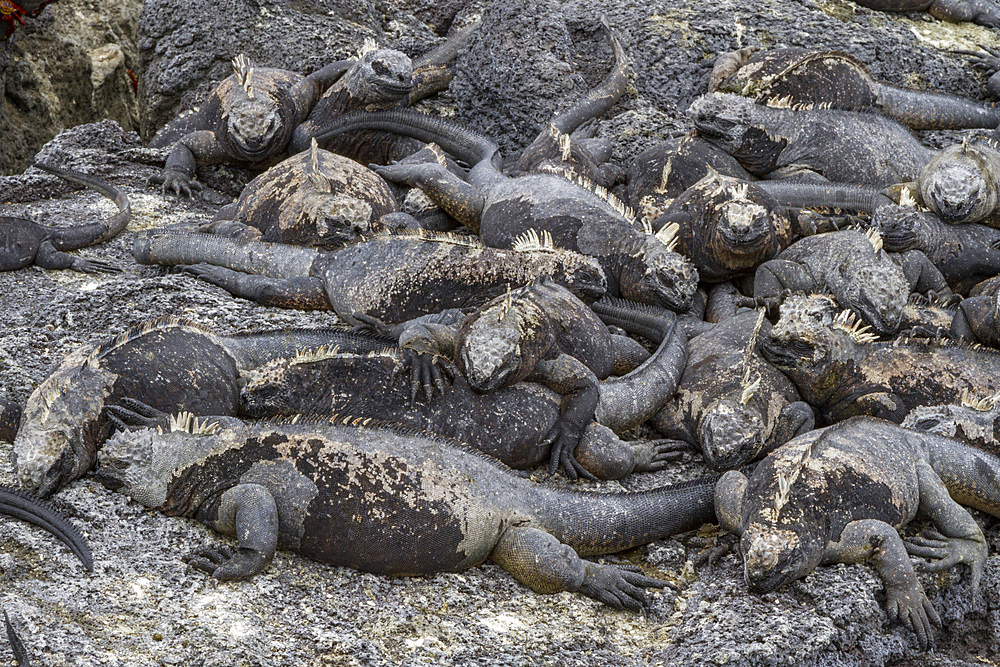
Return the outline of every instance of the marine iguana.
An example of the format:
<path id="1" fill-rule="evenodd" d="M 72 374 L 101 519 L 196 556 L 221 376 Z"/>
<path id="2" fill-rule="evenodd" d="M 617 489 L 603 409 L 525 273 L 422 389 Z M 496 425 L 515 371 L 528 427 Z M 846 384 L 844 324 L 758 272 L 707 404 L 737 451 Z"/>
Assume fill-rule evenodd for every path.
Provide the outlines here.
<path id="1" fill-rule="evenodd" d="M 952 339 L 963 342 L 984 345 L 994 348 L 1000 348 L 1000 295 L 995 294 L 966 298 L 959 303 L 949 327 L 948 334 Z"/>
<path id="2" fill-rule="evenodd" d="M 763 105 L 738 95 L 715 93 L 698 97 L 687 110 L 699 135 L 730 153 L 751 173 L 759 177 L 827 181 L 882 187 L 914 179 L 935 153 L 920 143 L 904 126 L 889 118 L 873 113 Z"/>
<path id="3" fill-rule="evenodd" d="M 530 230 L 549 233 L 557 247 L 570 249 L 598 258 L 608 276 L 610 294 L 638 302 L 661 306 L 682 312 L 690 306 L 697 283 L 697 272 L 684 257 L 670 250 L 671 228 L 664 228 L 658 237 L 636 220 L 632 212 L 609 192 L 571 174 L 538 173 L 510 179 L 500 171 L 501 157 L 494 142 L 446 120 L 406 110 L 346 115 L 317 130 L 317 139 L 369 128 L 386 130 L 438 144 L 444 151 L 472 166 L 466 182 L 437 163 L 372 166 L 386 180 L 421 188 L 451 216 L 480 235 L 487 247 L 508 248 Z"/>
<path id="4" fill-rule="evenodd" d="M 26 650 L 22 641 L 16 632 L 5 609 L 3 611 L 5 628 L 8 640 L 17 663 L 18 667 L 30 667 L 31 663 Z"/>
<path id="5" fill-rule="evenodd" d="M 367 241 L 329 252 L 272 243 L 230 240 L 195 234 L 153 234 L 135 239 L 134 256 L 142 264 L 182 265 L 182 270 L 221 287 L 233 294 L 272 306 L 308 309 L 331 309 L 351 325 L 363 324 L 354 314 L 361 313 L 392 324 L 449 308 L 474 307 L 542 275 L 552 276 L 588 302 L 604 296 L 607 286 L 605 275 L 596 260 L 576 252 L 556 249 L 546 235 L 527 234 L 509 250 L 488 248 L 473 237 L 416 230 L 405 230 L 377 235 Z"/>
<path id="6" fill-rule="evenodd" d="M 1000 27 L 1000 6 L 990 0 L 854 0 L 858 4 L 868 8 L 880 11 L 893 12 L 927 11 L 935 17 L 944 20 L 954 22 L 971 22 L 988 27 Z"/>
<path id="7" fill-rule="evenodd" d="M 605 188 L 613 186 L 622 173 L 610 160 L 613 149 L 612 141 L 592 138 L 592 120 L 614 106 L 625 92 L 628 84 L 628 59 L 617 37 L 611 29 L 607 16 L 602 14 L 600 20 L 603 29 L 607 35 L 614 53 L 615 61 L 613 68 L 597 88 L 590 91 L 570 108 L 554 116 L 530 145 L 521 152 L 514 163 L 512 175 L 521 175 L 537 171 L 544 165 L 566 167 L 573 172 Z"/>
<path id="8" fill-rule="evenodd" d="M 964 50 L 958 49 L 950 52 L 962 55 L 970 56 L 972 65 L 977 68 L 983 70 L 988 78 L 986 88 L 989 95 L 994 98 L 1000 98 L 1000 78 L 997 74 L 1000 69 L 1000 50 L 986 45 L 979 45 L 980 51 Z"/>
<path id="9" fill-rule="evenodd" d="M 903 311 L 912 291 L 947 298 L 951 293 L 944 278 L 923 253 L 914 249 L 890 257 L 882 248 L 882 239 L 875 229 L 865 233 L 854 230 L 842 230 L 804 238 L 795 242 L 774 259 L 761 264 L 756 270 L 753 287 L 754 297 L 749 303 L 779 299 L 786 292 L 820 292 L 832 294 L 841 305 L 852 310 L 879 333 L 892 334 L 898 330 Z"/>
<path id="10" fill-rule="evenodd" d="M 908 556 L 913 555 L 930 559 L 917 565 L 920 570 L 942 571 L 964 562 L 969 568 L 973 594 L 977 589 L 986 563 L 987 545 L 980 527 L 959 502 L 1000 517 L 1000 458 L 940 436 L 910 431 L 880 419 L 858 417 L 801 435 L 772 452 L 748 477 L 736 470 L 725 473 L 716 488 L 715 510 L 721 526 L 740 535 L 746 582 L 752 592 L 769 592 L 808 574 L 821 564 L 861 562 L 870 558 L 884 581 L 888 616 L 914 631 L 921 646 L 926 647 L 933 635 L 932 624 L 940 625 L 940 618 L 927 599 Z M 932 521 L 934 529 L 903 541 L 897 532 L 919 513 Z"/>
<path id="11" fill-rule="evenodd" d="M 229 237 L 332 249 L 357 241 L 366 233 L 383 230 L 379 219 L 398 210 L 395 197 L 387 183 L 376 174 L 347 158 L 322 150 L 314 142 L 310 149 L 286 159 L 250 181 L 235 202 L 220 209 L 213 221 L 199 230 Z"/>
<path id="12" fill-rule="evenodd" d="M 996 456 L 1000 456 L 1000 412 L 997 408 L 997 395 L 975 398 L 971 393 L 962 396 L 959 403 L 919 406 L 910 411 L 900 425 L 911 430 L 924 431 L 946 437 L 985 451 Z"/>
<path id="13" fill-rule="evenodd" d="M 732 93 L 745 96 L 762 103 L 782 99 L 791 104 L 854 111 L 869 110 L 876 111 L 917 130 L 930 129 L 995 128 L 1000 122 L 1000 114 L 990 105 L 951 95 L 900 87 L 874 80 L 864 64 L 855 57 L 837 50 L 813 50 L 797 47 L 784 47 L 755 52 L 750 48 L 722 54 L 717 60 L 709 80 L 708 92 Z"/>
<path id="14" fill-rule="evenodd" d="M 760 355 L 756 348 L 759 334 L 767 335 L 771 324 L 764 319 L 764 313 L 744 309 L 719 323 L 710 331 L 691 339 L 688 346 L 689 359 L 675 397 L 656 414 L 651 424 L 664 436 L 689 443 L 702 453 L 708 466 L 714 470 L 734 469 L 756 460 L 784 442 L 813 428 L 814 416 L 811 407 L 802 401 L 794 384 Z"/>
<path id="15" fill-rule="evenodd" d="M 655 230 L 670 224 L 679 225 L 677 250 L 691 260 L 703 282 L 721 282 L 753 270 L 762 263 L 775 257 L 791 244 L 794 234 L 792 221 L 775 199 L 755 184 L 721 175 L 710 169 L 709 174 L 676 198 L 652 224 Z"/>
<path id="16" fill-rule="evenodd" d="M 907 338 L 881 342 L 849 311 L 841 311 L 830 297 L 818 295 L 792 295 L 781 304 L 781 317 L 761 343 L 761 350 L 765 358 L 788 376 L 797 387 L 803 399 L 815 408 L 828 424 L 858 415 L 878 416 L 899 424 L 911 409 L 923 405 L 957 401 L 963 393 L 971 391 L 989 394 L 1000 391 L 1000 353 L 984 348 L 957 344 L 946 340 Z"/>
<path id="17" fill-rule="evenodd" d="M 331 565 L 346 566 L 377 574 L 406 576 L 463 570 L 491 560 L 537 593 L 575 591 L 616 608 L 640 610 L 648 604 L 643 588 L 667 585 L 630 570 L 584 561 L 578 556 L 622 551 L 711 521 L 714 477 L 637 493 L 592 493 L 541 486 L 515 474 L 495 460 L 441 436 L 361 418 L 339 417 L 313 423 L 228 425 L 182 417 L 161 433 L 149 428 L 116 435 L 101 450 L 97 477 L 103 484 L 165 514 L 193 517 L 226 534 L 237 536 L 238 548 L 203 548 L 188 562 L 218 579 L 241 579 L 263 571 L 279 547 Z"/>
<path id="18" fill-rule="evenodd" d="M 421 317 L 398 326 L 392 331 L 412 368 L 411 395 L 415 396 L 422 384 L 430 401 L 435 387 L 443 391 L 448 365 L 436 363 L 440 359 L 453 359 L 456 371 L 463 376 L 473 391 L 484 393 L 510 387 L 524 380 L 540 382 L 562 396 L 560 417 L 546 438 L 553 438 L 549 466 L 550 475 L 561 466 L 572 479 L 575 474 L 592 477 L 575 459 L 573 454 L 585 427 L 594 420 L 599 401 L 598 381 L 634 370 L 650 357 L 645 348 L 628 336 L 613 334 L 591 309 L 568 290 L 549 279 L 542 279 L 496 298 L 469 315 L 458 309 Z"/>
<path id="19" fill-rule="evenodd" d="M 28 398 L 14 443 L 13 459 L 21 486 L 45 497 L 83 475 L 93 465 L 98 447 L 108 437 L 112 424 L 106 407 L 127 398 L 137 399 L 164 411 L 188 410 L 208 414 L 239 414 L 239 372 L 296 351 L 336 344 L 357 351 L 370 351 L 391 345 L 392 341 L 354 334 L 342 329 L 284 330 L 223 337 L 191 322 L 167 316 L 142 325 L 96 344 L 86 344 L 69 353 Z"/>
<path id="20" fill-rule="evenodd" d="M 886 250 L 892 252 L 902 252 L 917 250 L 923 253 L 940 272 L 954 292 L 965 294 L 975 285 L 1000 273 L 1000 251 L 992 246 L 1000 240 L 1000 230 L 975 223 L 948 225 L 932 213 L 910 205 L 888 204 L 877 208 L 872 218 L 872 224 L 879 232 Z"/>
<path id="21" fill-rule="evenodd" d="M 38 526 L 51 533 L 67 546 L 70 550 L 81 562 L 88 571 L 93 571 L 93 562 L 91 550 L 85 539 L 78 529 L 55 509 L 47 503 L 18 490 L 0 485 L 0 514 L 17 518 Z"/>
<path id="22" fill-rule="evenodd" d="M 920 171 L 915 188 L 910 184 L 902 184 L 919 204 L 925 206 L 948 224 L 981 222 L 992 227 L 1000 228 L 1000 158 L 995 143 L 984 141 L 970 144 L 966 142 L 946 148 L 938 152 Z"/>
<path id="23" fill-rule="evenodd" d="M 446 88 L 453 75 L 447 66 L 464 46 L 480 24 L 475 22 L 460 30 L 455 30 L 438 46 L 412 62 L 404 53 L 390 49 L 376 49 L 373 43 L 365 44 L 359 63 L 325 91 L 308 116 L 292 133 L 289 150 L 296 153 L 307 149 L 318 127 L 344 114 L 360 110 L 375 111 L 410 105 Z M 348 137 L 339 137 L 320 141 L 320 147 L 366 164 L 373 162 L 382 164 L 405 157 L 420 148 L 420 143 L 408 138 L 377 132 L 360 132 Z"/>
<path id="24" fill-rule="evenodd" d="M 131 216 L 130 205 L 127 195 L 104 180 L 89 175 L 36 162 L 33 166 L 94 190 L 114 201 L 120 211 L 106 221 L 71 227 L 47 227 L 28 219 L 0 216 L 0 271 L 17 270 L 33 264 L 46 269 L 71 269 L 87 273 L 111 273 L 121 271 L 116 267 L 100 260 L 89 260 L 66 253 L 110 240 L 126 228 Z"/>

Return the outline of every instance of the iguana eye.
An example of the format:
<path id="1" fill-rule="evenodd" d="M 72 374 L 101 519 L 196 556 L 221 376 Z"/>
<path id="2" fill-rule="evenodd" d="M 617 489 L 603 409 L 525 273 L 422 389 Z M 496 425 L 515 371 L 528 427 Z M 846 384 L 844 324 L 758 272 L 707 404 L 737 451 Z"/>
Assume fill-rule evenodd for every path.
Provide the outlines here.
<path id="1" fill-rule="evenodd" d="M 372 64 L 372 68 L 375 73 L 381 76 L 388 75 L 389 71 L 388 67 L 380 61 L 376 61 Z"/>

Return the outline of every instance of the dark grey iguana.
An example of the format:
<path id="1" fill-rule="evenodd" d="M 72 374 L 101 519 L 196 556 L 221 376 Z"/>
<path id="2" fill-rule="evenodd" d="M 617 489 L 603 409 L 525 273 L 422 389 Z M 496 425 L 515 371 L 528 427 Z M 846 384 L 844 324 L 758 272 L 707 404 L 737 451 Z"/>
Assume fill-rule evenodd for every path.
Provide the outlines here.
<path id="1" fill-rule="evenodd" d="M 971 22 L 981 25 L 994 28 L 1000 27 L 1000 6 L 991 0 L 855 0 L 859 5 L 879 11 L 896 12 L 927 11 L 937 18 L 954 22 Z"/>
<path id="2" fill-rule="evenodd" d="M 375 173 L 349 159 L 318 148 L 315 143 L 310 149 L 288 158 L 250 181 L 235 202 L 219 210 L 213 221 L 200 230 L 229 237 L 332 249 L 358 241 L 367 233 L 382 231 L 381 218 L 398 210 L 395 197 L 388 184 Z"/>
<path id="3" fill-rule="evenodd" d="M 331 309 L 351 325 L 362 324 L 354 315 L 360 313 L 393 324 L 449 308 L 474 307 L 543 275 L 552 276 L 589 302 L 604 296 L 608 284 L 598 261 L 579 253 L 554 248 L 550 240 L 529 233 L 509 250 L 488 248 L 473 237 L 417 230 L 386 233 L 336 251 L 326 252 L 273 243 L 232 240 L 197 234 L 153 234 L 135 239 L 134 252 L 135 259 L 142 264 L 183 265 L 183 270 L 237 295 L 266 305 L 307 309 Z"/>
<path id="4" fill-rule="evenodd" d="M 790 439 L 813 428 L 814 416 L 811 407 L 802 401 L 793 383 L 765 360 L 756 349 L 759 333 L 767 335 L 771 325 L 757 311 L 743 310 L 719 323 L 710 331 L 691 339 L 688 346 L 689 359 L 675 397 L 660 410 L 652 421 L 653 426 L 665 436 L 691 444 L 703 454 L 707 465 L 714 470 L 735 469 L 753 461 Z"/>
<path id="5" fill-rule="evenodd" d="M 37 498 L 32 497 L 22 491 L 0 485 L 0 515 L 5 515 L 20 519 L 40 527 L 51 533 L 67 546 L 70 550 L 81 562 L 88 571 L 93 571 L 93 562 L 91 550 L 85 539 L 78 529 L 49 504 Z"/>
<path id="6" fill-rule="evenodd" d="M 1000 114 L 990 105 L 950 95 L 901 87 L 875 81 L 863 63 L 849 54 L 835 50 L 813 50 L 796 47 L 784 47 L 755 52 L 749 48 L 723 54 L 717 59 L 709 80 L 708 92 L 719 92 L 739 94 L 760 102 L 783 100 L 790 104 L 855 111 L 872 110 L 893 118 L 914 129 L 996 128 L 1000 121 Z"/>
<path id="7" fill-rule="evenodd" d="M 560 467 L 573 479 L 577 474 L 592 477 L 572 456 L 584 430 L 594 419 L 599 402 L 598 382 L 612 375 L 623 375 L 641 365 L 650 356 L 645 348 L 629 337 L 610 333 L 607 327 L 591 309 L 568 290 L 549 279 L 542 279 L 491 301 L 470 314 L 454 310 L 415 319 L 396 327 L 392 332 L 412 368 L 411 393 L 415 396 L 421 384 L 430 401 L 434 386 L 441 390 L 446 382 L 443 373 L 450 365 L 435 362 L 453 359 L 455 368 L 475 392 L 492 392 L 526 380 L 540 382 L 562 396 L 561 416 L 548 435 L 553 439 L 549 466 L 550 474 Z"/>
<path id="8" fill-rule="evenodd" d="M 964 50 L 955 50 L 951 52 L 954 53 L 970 56 L 973 66 L 983 70 L 988 78 L 986 89 L 990 96 L 994 98 L 1000 98 L 1000 78 L 997 74 L 1000 69 L 1000 51 L 994 47 L 983 45 L 979 45 L 980 51 Z"/>
<path id="9" fill-rule="evenodd" d="M 130 205 L 127 195 L 103 180 L 89 175 L 42 164 L 33 165 L 54 174 L 68 181 L 86 186 L 113 200 L 120 210 L 114 216 L 105 221 L 70 227 L 46 227 L 28 219 L 0 216 L 0 271 L 16 270 L 33 264 L 48 269 L 70 269 L 90 273 L 104 272 L 108 273 L 121 271 L 112 265 L 99 260 L 89 260 L 66 253 L 110 240 L 126 228 L 131 216 Z"/>
<path id="10" fill-rule="evenodd" d="M 239 414 L 239 372 L 299 350 L 337 344 L 356 351 L 373 351 L 393 342 L 355 334 L 340 329 L 288 330 L 222 337 L 192 323 L 169 317 L 156 320 L 94 345 L 84 345 L 68 355 L 28 397 L 14 442 L 13 459 L 21 486 L 45 497 L 83 475 L 93 464 L 98 448 L 113 427 L 107 408 L 127 398 L 139 400 L 165 412 L 187 410 L 208 414 Z"/>
<path id="11" fill-rule="evenodd" d="M 688 110 L 699 135 L 730 153 L 751 173 L 758 177 L 825 181 L 871 186 L 880 188 L 916 179 L 920 171 L 935 153 L 920 143 L 904 126 L 889 118 L 873 113 L 819 109 L 808 109 L 767 106 L 738 95 L 714 93 L 697 98 Z"/>
<path id="12" fill-rule="evenodd" d="M 609 39 L 614 53 L 615 60 L 613 68 L 597 88 L 590 91 L 570 108 L 554 116 L 531 144 L 522 151 L 514 163 L 513 176 L 538 171 L 543 165 L 565 167 L 602 187 L 611 188 L 622 174 L 610 160 L 614 144 L 607 140 L 596 139 L 591 136 L 592 125 L 583 126 L 585 121 L 590 121 L 614 106 L 625 92 L 628 84 L 628 59 L 618 39 L 613 32 L 606 16 L 601 15 L 601 24 Z"/>
<path id="13" fill-rule="evenodd" d="M 977 223 L 946 224 L 936 215 L 909 205 L 886 204 L 877 208 L 872 219 L 873 226 L 878 229 L 885 249 L 891 252 L 904 252 L 915 250 L 922 252 L 941 273 L 951 289 L 957 293 L 967 294 L 972 287 L 982 281 L 1000 274 L 1000 250 L 992 246 L 1000 240 L 1000 230 Z"/>
<path id="14" fill-rule="evenodd" d="M 952 339 L 971 344 L 979 344 L 988 346 L 992 348 L 1000 348 L 1000 297 L 996 294 L 985 295 L 966 298 L 959 303 L 948 329 L 948 334 Z"/>
<path id="15" fill-rule="evenodd" d="M 30 659 L 22 641 L 11 623 L 5 608 L 3 609 L 4 621 L 7 638 L 17 663 L 17 667 L 31 667 Z"/>
<path id="16" fill-rule="evenodd" d="M 713 477 L 635 494 L 590 493 L 547 487 L 518 476 L 497 461 L 444 437 L 361 418 L 337 418 L 325 423 L 223 425 L 211 420 L 197 424 L 184 417 L 162 433 L 149 429 L 117 434 L 102 448 L 97 475 L 100 482 L 168 515 L 190 516 L 238 539 L 237 548 L 204 548 L 189 563 L 219 579 L 247 578 L 268 566 L 277 548 L 290 549 L 318 561 L 384 575 L 416 575 L 463 570 L 491 560 L 537 593 L 577 592 L 614 607 L 640 610 L 648 603 L 643 588 L 666 584 L 629 570 L 582 560 L 579 556 L 620 551 L 693 528 L 712 518 Z"/>
<path id="17" fill-rule="evenodd" d="M 964 562 L 969 567 L 973 593 L 977 590 L 986 563 L 987 543 L 977 523 L 959 502 L 1000 517 L 1000 458 L 940 436 L 910 431 L 883 420 L 860 417 L 801 435 L 776 450 L 755 468 L 749 479 L 739 471 L 726 472 L 716 487 L 716 514 L 724 528 L 740 535 L 746 582 L 752 592 L 769 592 L 808 574 L 821 564 L 856 563 L 871 559 L 883 579 L 889 620 L 897 619 L 916 633 L 920 645 L 926 647 L 933 635 L 932 624 L 940 625 L 939 616 L 927 600 L 908 556 L 929 558 L 918 566 L 921 570 L 942 571 Z M 919 515 L 932 521 L 934 528 L 904 542 L 897 532 Z"/>
<path id="18" fill-rule="evenodd" d="M 697 272 L 684 257 L 669 250 L 668 230 L 660 239 L 640 223 L 623 203 L 604 189 L 570 174 L 537 173 L 516 178 L 506 177 L 500 170 L 501 157 L 494 142 L 446 120 L 410 111 L 401 111 L 349 114 L 317 130 L 317 139 L 367 129 L 385 130 L 437 144 L 447 153 L 472 166 L 465 181 L 438 163 L 377 165 L 374 170 L 390 181 L 421 188 L 451 216 L 480 235 L 487 247 L 508 248 L 529 231 L 549 234 L 557 247 L 571 249 L 599 259 L 608 277 L 610 295 L 684 312 L 690 306 L 697 283 Z"/>
<path id="19" fill-rule="evenodd" d="M 995 143 L 987 140 L 970 144 L 964 143 L 943 149 L 933 156 L 920 172 L 915 184 L 903 184 L 913 198 L 947 223 L 952 224 L 980 222 L 987 225 L 1000 228 L 1000 156 Z"/>
<path id="20" fill-rule="evenodd" d="M 787 375 L 796 385 L 803 399 L 815 408 L 828 424 L 857 415 L 872 415 L 900 423 L 911 409 L 923 405 L 957 401 L 964 393 L 991 394 L 1000 391 L 1000 353 L 986 348 L 963 345 L 944 340 L 907 338 L 881 342 L 848 311 L 841 311 L 831 298 L 818 295 L 804 296 L 792 295 L 781 305 L 781 317 L 760 343 L 764 357 Z"/>
<path id="21" fill-rule="evenodd" d="M 912 292 L 938 297 L 950 297 L 951 293 L 944 278 L 923 253 L 913 250 L 891 256 L 883 250 L 881 236 L 874 230 L 864 233 L 852 229 L 810 236 L 796 241 L 776 258 L 760 265 L 755 272 L 753 290 L 755 299 L 777 299 L 787 292 L 831 293 L 840 305 L 855 312 L 879 333 L 892 334 L 899 329 L 904 308 Z"/>
<path id="22" fill-rule="evenodd" d="M 972 393 L 962 396 L 959 402 L 934 405 L 919 406 L 910 411 L 900 425 L 911 430 L 925 431 L 949 438 L 985 451 L 996 456 L 1000 456 L 1000 413 L 997 409 L 998 395 L 975 398 Z"/>

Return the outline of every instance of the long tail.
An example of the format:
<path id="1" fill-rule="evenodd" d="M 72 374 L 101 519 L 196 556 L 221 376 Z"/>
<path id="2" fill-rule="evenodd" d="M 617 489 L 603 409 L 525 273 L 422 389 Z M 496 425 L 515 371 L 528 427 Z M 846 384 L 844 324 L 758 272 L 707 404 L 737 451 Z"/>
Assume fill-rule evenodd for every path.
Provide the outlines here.
<path id="1" fill-rule="evenodd" d="M 605 380 L 599 385 L 599 401 L 595 416 L 597 421 L 618 433 L 623 433 L 651 418 L 675 393 L 688 360 L 687 337 L 676 325 L 676 315 L 671 312 L 614 298 L 606 297 L 591 306 L 602 320 L 651 339 L 661 341 L 657 350 L 640 366 L 626 375 Z"/>
<path id="2" fill-rule="evenodd" d="M 759 181 L 754 183 L 783 205 L 803 208 L 834 208 L 865 213 L 873 213 L 878 206 L 885 204 L 893 204 L 892 200 L 879 190 L 857 186 L 834 184 L 829 185 L 782 181 Z"/>
<path id="3" fill-rule="evenodd" d="M 9 487 L 0 487 L 0 513 L 24 520 L 43 528 L 57 537 L 79 558 L 88 571 L 93 571 L 93 562 L 91 550 L 79 530 L 47 503 L 34 498 L 23 492 Z"/>
<path id="4" fill-rule="evenodd" d="M 638 493 L 602 493 L 557 489 L 539 485 L 533 494 L 531 513 L 539 519 L 543 526 L 561 541 L 573 547 L 581 555 L 611 553 L 626 550 L 696 528 L 705 523 L 715 523 L 714 490 L 720 475 L 714 475 Z"/>
<path id="5" fill-rule="evenodd" d="M 941 129 L 996 128 L 1000 122 L 1000 114 L 993 106 L 951 95 L 924 91 L 918 91 L 882 84 L 879 93 L 879 99 L 884 113 L 902 122 L 913 129 Z"/>
<path id="6" fill-rule="evenodd" d="M 282 279 L 309 276 L 313 263 L 321 253 L 317 250 L 276 243 L 229 239 L 207 234 L 197 234 L 154 231 L 145 235 L 136 236 L 133 247 L 133 256 L 139 264 L 182 265 L 205 263 L 247 273 Z"/>
<path id="7" fill-rule="evenodd" d="M 551 122 L 560 133 L 569 134 L 585 121 L 603 114 L 615 104 L 627 90 L 629 61 L 617 37 L 612 30 L 606 16 L 602 14 L 601 23 L 608 36 L 615 55 L 615 66 L 604 80 L 595 88 L 591 90 L 571 108 L 553 118 Z"/>
<path id="8" fill-rule="evenodd" d="M 434 142 L 449 154 L 471 165 L 487 160 L 499 165 L 499 153 L 495 143 L 483 136 L 445 119 L 405 109 L 375 112 L 357 112 L 340 116 L 318 128 L 313 136 L 320 142 L 337 135 L 360 130 L 380 130 L 414 138 L 427 143 Z"/>
<path id="9" fill-rule="evenodd" d="M 934 433 L 921 433 L 930 458 L 931 465 L 941 478 L 953 499 L 960 504 L 971 506 L 1000 518 L 1000 458 L 994 453 Z"/>
<path id="10" fill-rule="evenodd" d="M 62 251 L 74 250 L 105 242 L 116 236 L 126 228 L 131 218 L 130 202 L 126 194 L 106 181 L 89 175 L 36 162 L 33 166 L 56 175 L 68 181 L 88 187 L 113 200 L 120 211 L 106 221 L 62 229 L 52 237 L 52 242 L 56 249 Z"/>
<path id="11" fill-rule="evenodd" d="M 28 656 L 27 651 L 22 641 L 16 632 L 11 622 L 5 609 L 4 608 L 3 613 L 6 632 L 11 648 L 17 662 L 18 667 L 30 667 L 30 660 Z"/>

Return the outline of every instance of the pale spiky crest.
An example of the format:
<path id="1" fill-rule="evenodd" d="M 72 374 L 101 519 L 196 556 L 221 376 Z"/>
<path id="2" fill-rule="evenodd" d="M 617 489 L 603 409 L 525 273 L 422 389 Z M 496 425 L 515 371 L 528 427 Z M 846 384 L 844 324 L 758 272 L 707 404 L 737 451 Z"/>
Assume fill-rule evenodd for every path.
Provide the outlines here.
<path id="1" fill-rule="evenodd" d="M 963 390 L 961 394 L 960 406 L 967 407 L 982 412 L 987 412 L 995 410 L 1000 402 L 1000 392 L 984 398 L 975 398 L 969 390 Z"/>
<path id="2" fill-rule="evenodd" d="M 669 157 L 662 169 L 659 186 L 657 190 L 661 192 L 665 192 L 669 183 L 669 178 L 671 174 L 673 165 L 673 157 Z"/>
<path id="3" fill-rule="evenodd" d="M 756 378 L 753 382 L 749 381 L 753 370 L 749 365 L 745 371 L 741 382 L 742 390 L 740 398 L 740 403 L 746 405 L 752 398 L 761 385 L 762 379 L 762 375 L 756 371 Z"/>
<path id="4" fill-rule="evenodd" d="M 633 209 L 623 202 L 606 188 L 595 183 L 568 168 L 548 165 L 544 165 L 538 168 L 539 172 L 561 177 L 582 188 L 587 190 L 610 206 L 613 210 L 631 223 L 637 223 L 636 215 Z"/>
<path id="5" fill-rule="evenodd" d="M 792 97 L 789 95 L 782 97 L 773 97 L 766 100 L 765 105 L 774 108 L 782 108 L 791 109 L 794 105 Z"/>
<path id="6" fill-rule="evenodd" d="M 503 320 L 513 307 L 513 289 L 508 289 L 500 305 L 498 312 L 497 321 L 499 322 Z"/>
<path id="7" fill-rule="evenodd" d="M 433 153 L 436 161 L 440 166 L 447 167 L 447 157 L 444 151 L 437 143 L 432 142 L 426 145 L 425 147 Z"/>
<path id="8" fill-rule="evenodd" d="M 876 252 L 882 250 L 883 246 L 883 239 L 878 229 L 874 227 L 870 227 L 864 234 Z"/>
<path id="9" fill-rule="evenodd" d="M 321 193 L 332 193 L 333 190 L 331 181 L 321 172 L 319 161 L 319 151 L 318 142 L 313 137 L 310 147 L 310 163 L 308 179 L 315 190 Z"/>
<path id="10" fill-rule="evenodd" d="M 655 234 L 656 238 L 666 247 L 668 251 L 674 251 L 678 243 L 679 223 L 673 222 L 664 226 Z"/>
<path id="11" fill-rule="evenodd" d="M 191 329 L 201 334 L 215 336 L 210 331 L 190 320 L 174 316 L 163 316 L 147 322 L 126 331 L 110 340 L 99 345 L 90 352 L 82 366 L 97 367 L 100 358 L 130 342 L 155 330 L 175 328 L 184 328 Z"/>
<path id="12" fill-rule="evenodd" d="M 862 343 L 868 343 L 877 341 L 879 337 L 875 334 L 870 332 L 870 326 L 862 326 L 861 320 L 853 311 L 845 309 L 837 315 L 832 324 L 832 328 L 838 329 L 848 334 L 855 342 Z"/>
<path id="13" fill-rule="evenodd" d="M 234 74 L 241 87 L 245 90 L 247 97 L 252 99 L 254 95 L 253 82 L 254 64 L 243 54 L 239 54 L 232 62 L 234 70 Z"/>
<path id="14" fill-rule="evenodd" d="M 813 447 L 819 442 L 820 438 L 815 438 L 804 450 L 800 456 L 799 460 L 794 463 L 788 473 L 781 471 L 777 473 L 777 483 L 778 487 L 774 497 L 773 519 L 777 521 L 778 514 L 790 498 L 790 490 L 801 474 L 803 470 L 812 456 Z"/>
<path id="15" fill-rule="evenodd" d="M 728 189 L 728 195 L 731 200 L 742 201 L 748 200 L 748 193 L 749 183 L 744 182 L 733 186 Z"/>
<path id="16" fill-rule="evenodd" d="M 370 52 L 378 50 L 378 45 L 374 38 L 370 37 L 366 37 L 357 54 L 357 59 L 361 59 Z"/>
<path id="17" fill-rule="evenodd" d="M 317 348 L 309 348 L 296 351 L 291 363 L 306 363 L 324 360 L 339 355 L 340 349 L 340 345 L 327 346 L 329 345 L 323 345 Z"/>
<path id="18" fill-rule="evenodd" d="M 757 319 L 753 331 L 752 331 L 742 357 L 741 362 L 745 368 L 741 384 L 742 388 L 740 402 L 745 406 L 759 388 L 762 380 L 762 375 L 758 372 L 755 380 L 751 382 L 752 360 L 755 347 L 761 330 L 765 315 L 765 309 L 759 309 Z"/>
<path id="19" fill-rule="evenodd" d="M 512 249 L 517 252 L 546 251 L 552 251 L 556 250 L 553 238 L 551 234 L 548 230 L 543 230 L 539 233 L 536 229 L 529 229 L 524 233 L 516 237 Z"/>
<path id="20" fill-rule="evenodd" d="M 572 144 L 570 136 L 567 134 L 560 134 L 558 138 L 560 151 L 561 160 L 565 162 L 571 160 Z"/>
<path id="21" fill-rule="evenodd" d="M 175 432 L 183 432 L 195 435 L 212 435 L 218 432 L 221 427 L 218 422 L 201 421 L 192 413 L 183 411 L 175 415 L 170 416 L 168 422 L 166 432 L 170 433 Z M 162 427 L 158 427 L 158 432 L 163 433 Z"/>
<path id="22" fill-rule="evenodd" d="M 908 187 L 903 187 L 900 192 L 899 205 L 907 207 L 916 208 L 917 206 L 917 202 L 911 191 Z"/>
<path id="23" fill-rule="evenodd" d="M 379 232 L 373 238 L 383 238 L 402 237 L 417 238 L 425 242 L 444 243 L 458 245 L 471 248 L 486 248 L 476 237 L 446 232 L 438 232 L 422 229 L 402 229 L 398 230 L 387 230 Z"/>

